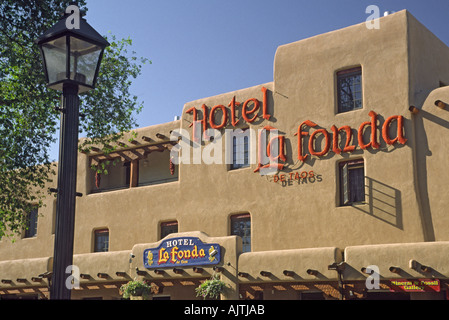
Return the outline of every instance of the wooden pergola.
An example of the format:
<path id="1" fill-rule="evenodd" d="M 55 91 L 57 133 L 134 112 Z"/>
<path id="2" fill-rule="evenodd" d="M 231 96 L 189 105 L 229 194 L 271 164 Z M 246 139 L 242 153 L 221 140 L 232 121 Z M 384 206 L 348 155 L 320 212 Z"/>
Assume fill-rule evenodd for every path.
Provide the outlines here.
<path id="1" fill-rule="evenodd" d="M 129 162 L 130 166 L 130 187 L 135 187 L 138 183 L 138 164 L 139 160 L 147 158 L 150 153 L 155 152 L 162 152 L 166 150 L 170 150 L 179 142 L 175 141 L 165 140 L 157 142 L 148 137 L 144 136 L 141 138 L 147 143 L 141 143 L 135 140 L 131 141 L 132 147 L 122 142 L 117 143 L 120 148 L 109 153 L 102 152 L 99 148 L 93 147 L 90 149 L 96 153 L 90 156 L 90 166 L 98 166 L 101 162 L 118 160 L 122 162 Z M 158 137 L 165 138 L 165 136 L 157 134 Z M 110 146 L 111 149 L 114 149 Z"/>

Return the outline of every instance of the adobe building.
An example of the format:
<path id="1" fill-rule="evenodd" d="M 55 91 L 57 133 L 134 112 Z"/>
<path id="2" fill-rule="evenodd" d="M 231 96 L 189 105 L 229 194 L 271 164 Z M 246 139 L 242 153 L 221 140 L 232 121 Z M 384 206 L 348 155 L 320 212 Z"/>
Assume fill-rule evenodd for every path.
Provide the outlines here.
<path id="1" fill-rule="evenodd" d="M 186 103 L 179 120 L 135 130 L 136 135 L 127 134 L 114 152 L 107 155 L 96 149 L 78 155 L 78 191 L 84 195 L 77 198 L 74 253 L 73 262 L 80 274 L 79 287 L 72 289 L 72 299 L 120 299 L 119 286 L 132 279 L 147 279 L 158 287 L 152 299 L 197 299 L 195 289 L 200 283 L 216 274 L 227 284 L 220 299 L 305 299 L 447 299 L 449 279 L 449 200 L 444 189 L 449 174 L 447 169 L 449 121 L 449 48 L 405 10 L 380 18 L 380 29 L 369 29 L 363 23 L 278 47 L 275 58 L 273 82 Z M 49 197 L 26 233 L 14 243 L 6 239 L 0 240 L 0 298 L 47 298 L 52 268 L 56 198 Z M 91 166 L 105 163 L 109 173 L 97 175 Z"/>

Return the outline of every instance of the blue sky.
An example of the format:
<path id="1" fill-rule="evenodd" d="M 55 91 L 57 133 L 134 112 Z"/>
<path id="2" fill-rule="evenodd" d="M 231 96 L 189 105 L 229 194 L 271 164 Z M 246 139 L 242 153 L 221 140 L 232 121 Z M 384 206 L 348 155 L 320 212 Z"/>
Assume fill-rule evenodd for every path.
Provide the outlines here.
<path id="1" fill-rule="evenodd" d="M 88 11 L 85 18 L 101 35 L 110 32 L 120 38 L 132 37 L 134 50 L 140 56 L 148 58 L 153 63 L 144 66 L 140 77 L 133 82 L 132 91 L 144 104 L 144 108 L 137 118 L 139 127 L 172 121 L 174 116 L 181 115 L 183 104 L 194 100 L 273 81 L 273 59 L 278 46 L 366 21 L 370 14 L 365 12 L 368 5 L 378 5 L 382 16 L 385 11 L 399 11 L 405 8 L 445 43 L 449 46 L 449 0 L 275 0 L 137 0 L 87 0 Z"/>

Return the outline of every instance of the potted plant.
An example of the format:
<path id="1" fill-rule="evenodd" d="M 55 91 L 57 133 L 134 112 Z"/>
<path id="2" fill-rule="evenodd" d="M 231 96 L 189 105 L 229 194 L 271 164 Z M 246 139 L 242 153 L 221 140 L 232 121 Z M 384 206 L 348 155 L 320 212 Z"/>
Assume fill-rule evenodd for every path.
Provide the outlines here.
<path id="1" fill-rule="evenodd" d="M 120 293 L 123 297 L 124 299 L 137 300 L 148 300 L 152 293 L 153 293 L 154 289 L 152 285 L 145 281 L 139 280 L 132 280 L 125 284 L 120 287 Z"/>
<path id="2" fill-rule="evenodd" d="M 219 279 L 218 275 L 213 275 L 210 279 L 205 281 L 198 286 L 195 290 L 197 294 L 197 297 L 200 296 L 204 299 L 208 298 L 217 299 L 219 298 L 221 293 L 223 293 L 225 287 L 225 283 L 221 280 Z"/>

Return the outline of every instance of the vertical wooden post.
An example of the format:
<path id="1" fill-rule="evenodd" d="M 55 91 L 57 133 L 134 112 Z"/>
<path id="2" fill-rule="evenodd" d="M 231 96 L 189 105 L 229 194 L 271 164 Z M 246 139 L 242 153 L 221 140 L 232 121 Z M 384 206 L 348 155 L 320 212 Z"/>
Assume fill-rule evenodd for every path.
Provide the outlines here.
<path id="1" fill-rule="evenodd" d="M 139 159 L 135 159 L 137 160 L 132 160 L 130 164 L 130 187 L 137 187 L 138 185 L 139 167 Z"/>

